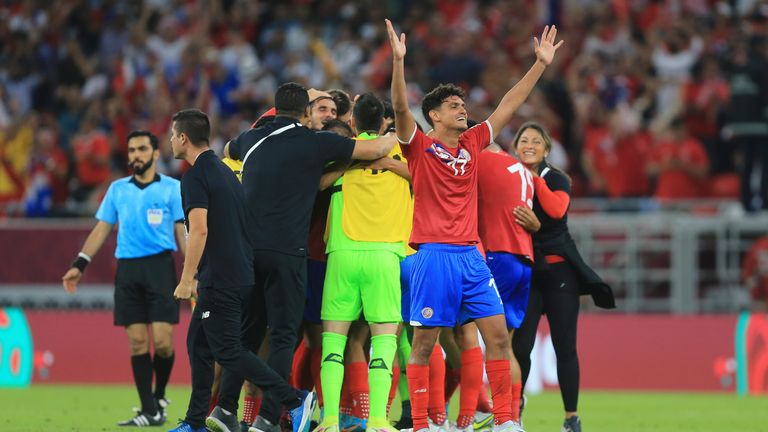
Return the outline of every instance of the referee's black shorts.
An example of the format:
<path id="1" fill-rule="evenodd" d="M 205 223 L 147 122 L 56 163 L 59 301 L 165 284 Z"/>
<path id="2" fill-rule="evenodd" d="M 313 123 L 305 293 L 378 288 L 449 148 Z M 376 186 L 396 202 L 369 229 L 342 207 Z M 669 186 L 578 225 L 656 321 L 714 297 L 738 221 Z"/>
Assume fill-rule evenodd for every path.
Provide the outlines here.
<path id="1" fill-rule="evenodd" d="M 114 323 L 117 327 L 140 323 L 164 322 L 175 324 L 179 322 L 179 302 L 172 297 L 177 284 L 176 271 L 171 253 L 168 251 L 157 254 L 133 259 L 119 259 L 115 279 L 114 306 Z"/>

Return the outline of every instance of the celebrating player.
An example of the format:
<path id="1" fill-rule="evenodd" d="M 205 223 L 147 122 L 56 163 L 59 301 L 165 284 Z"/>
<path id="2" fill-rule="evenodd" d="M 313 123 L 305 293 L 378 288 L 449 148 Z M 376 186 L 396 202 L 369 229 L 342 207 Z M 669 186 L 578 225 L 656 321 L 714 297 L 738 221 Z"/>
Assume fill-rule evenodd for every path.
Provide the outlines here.
<path id="1" fill-rule="evenodd" d="M 496 135 L 511 119 L 515 111 L 527 97 L 563 42 L 555 45 L 556 27 L 545 27 L 540 41 L 534 37 L 535 63 L 518 84 L 507 92 L 496 109 L 486 121 L 468 130 L 463 90 L 453 85 L 440 85 L 427 94 L 422 102 L 422 112 L 434 130 L 430 138 L 418 130 L 408 106 L 404 72 L 405 34 L 397 35 L 388 19 L 387 25 L 393 57 L 392 98 L 395 114 L 397 135 L 409 160 L 415 195 L 414 224 L 410 242 L 418 247 L 411 278 L 411 323 L 414 327 L 413 344 L 408 366 L 408 378 L 415 432 L 428 429 L 427 412 L 427 398 L 429 383 L 428 361 L 441 327 L 451 327 L 474 320 L 487 344 L 486 369 L 492 389 L 494 420 L 499 431 L 516 431 L 522 429 L 513 421 L 511 412 L 510 345 L 502 305 L 492 275 L 475 246 L 479 240 L 477 229 L 477 159 L 481 151 L 491 143 Z"/>

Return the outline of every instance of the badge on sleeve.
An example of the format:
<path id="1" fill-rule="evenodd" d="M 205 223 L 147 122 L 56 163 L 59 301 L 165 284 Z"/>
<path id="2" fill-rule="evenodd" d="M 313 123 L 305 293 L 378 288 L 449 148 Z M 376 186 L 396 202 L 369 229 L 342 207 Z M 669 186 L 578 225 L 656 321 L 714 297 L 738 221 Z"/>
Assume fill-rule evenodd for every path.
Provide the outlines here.
<path id="1" fill-rule="evenodd" d="M 156 228 L 162 224 L 163 218 L 163 209 L 147 209 L 147 222 L 151 227 Z"/>

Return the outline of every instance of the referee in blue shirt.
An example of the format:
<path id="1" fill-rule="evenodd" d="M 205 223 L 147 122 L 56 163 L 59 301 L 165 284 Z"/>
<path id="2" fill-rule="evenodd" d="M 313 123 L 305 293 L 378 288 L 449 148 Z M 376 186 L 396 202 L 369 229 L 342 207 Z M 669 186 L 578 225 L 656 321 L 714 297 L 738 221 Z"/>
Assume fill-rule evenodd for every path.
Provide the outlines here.
<path id="1" fill-rule="evenodd" d="M 165 390 L 174 362 L 172 339 L 173 327 L 179 320 L 179 305 L 173 294 L 177 279 L 171 252 L 177 250 L 174 233 L 183 253 L 185 248 L 184 214 L 181 203 L 180 181 L 157 173 L 155 164 L 159 157 L 157 137 L 146 131 L 133 131 L 128 136 L 128 159 L 134 175 L 114 181 L 110 186 L 96 214 L 97 224 L 89 235 L 77 257 L 62 279 L 65 291 L 75 293 L 84 270 L 101 247 L 115 224 L 119 222 L 115 256 L 118 260 L 114 298 L 114 325 L 126 327 L 131 351 L 131 362 L 135 382 L 141 402 L 141 411 L 130 419 L 117 424 L 121 426 L 150 426 L 163 424 L 166 420 L 165 409 L 168 403 L 165 397 Z M 154 360 L 149 353 L 149 325 L 154 343 Z M 155 377 L 155 389 L 152 393 L 153 372 Z"/>

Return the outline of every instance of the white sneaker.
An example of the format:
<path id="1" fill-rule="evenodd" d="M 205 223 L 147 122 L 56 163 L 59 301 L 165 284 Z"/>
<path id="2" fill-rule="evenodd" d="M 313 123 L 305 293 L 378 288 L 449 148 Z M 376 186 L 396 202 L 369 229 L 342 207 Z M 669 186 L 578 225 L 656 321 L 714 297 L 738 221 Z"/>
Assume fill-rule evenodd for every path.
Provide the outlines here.
<path id="1" fill-rule="evenodd" d="M 428 418 L 429 432 L 450 432 L 450 426 L 447 419 L 441 424 L 436 424 L 430 419 L 432 418 Z"/>
<path id="2" fill-rule="evenodd" d="M 463 428 L 459 428 L 457 425 L 453 424 L 451 430 L 452 428 L 452 432 L 474 432 L 473 425 L 470 423 L 467 427 Z"/>
<path id="3" fill-rule="evenodd" d="M 510 420 L 500 425 L 494 426 L 493 432 L 525 432 L 521 425 L 517 421 Z"/>
<path id="4" fill-rule="evenodd" d="M 492 413 L 476 412 L 474 417 L 473 426 L 473 430 L 478 432 L 482 431 L 491 430 L 494 425 L 494 418 Z"/>

